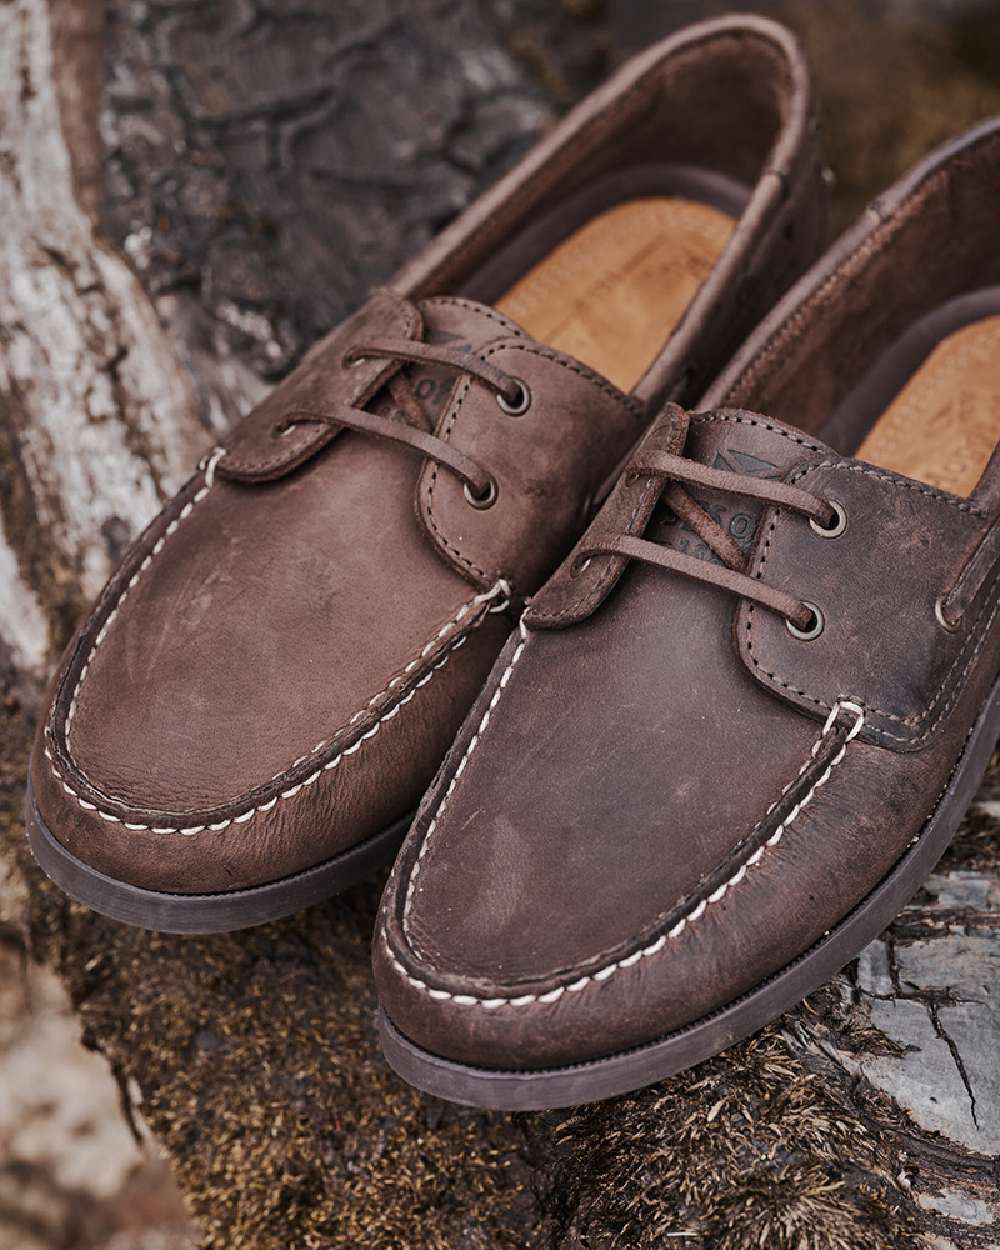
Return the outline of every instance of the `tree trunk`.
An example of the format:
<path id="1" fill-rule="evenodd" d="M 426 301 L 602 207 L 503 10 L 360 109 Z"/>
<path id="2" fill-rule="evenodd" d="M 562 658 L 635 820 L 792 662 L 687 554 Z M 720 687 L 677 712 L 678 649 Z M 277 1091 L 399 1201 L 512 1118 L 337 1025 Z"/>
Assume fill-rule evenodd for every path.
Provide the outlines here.
<path id="1" fill-rule="evenodd" d="M 927 890 L 853 968 L 773 1027 L 691 1072 L 629 1097 L 566 1114 L 511 1117 L 470 1112 L 418 1096 L 388 1072 L 377 1051 L 368 946 L 380 880 L 288 921 L 229 936 L 187 940 L 120 927 L 66 900 L 34 867 L 23 839 L 20 810 L 28 741 L 47 669 L 122 551 L 220 429 L 261 395 L 310 343 L 495 176 L 550 120 L 553 110 L 604 73 L 608 51 L 597 5 L 379 0 L 308 4 L 270 0 L 97 2 L 10 0 L 0 5 L 0 453 L 3 473 L 0 497 L 0 860 L 14 871 L 17 911 L 34 956 L 58 970 L 80 1015 L 84 1039 L 102 1051 L 170 1156 L 209 1246 L 390 1248 L 678 1246 L 898 1250 L 933 1244 L 971 1250 L 1000 1242 L 994 1157 L 999 1145 L 1000 856 L 995 841 L 1000 781 L 995 777 Z"/>

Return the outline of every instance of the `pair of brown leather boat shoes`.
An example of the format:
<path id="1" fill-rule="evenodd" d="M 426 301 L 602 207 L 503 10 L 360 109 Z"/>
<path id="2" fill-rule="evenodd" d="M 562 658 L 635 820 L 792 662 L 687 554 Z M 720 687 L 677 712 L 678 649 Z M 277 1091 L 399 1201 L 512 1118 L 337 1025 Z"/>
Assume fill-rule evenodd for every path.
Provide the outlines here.
<path id="1" fill-rule="evenodd" d="M 110 916 L 150 928 L 199 934 L 260 923 L 328 897 L 396 854 L 373 944 L 386 1056 L 414 1084 L 455 1100 L 515 1109 L 601 1098 L 659 1078 L 717 1051 L 771 1019 L 855 956 L 925 880 L 968 806 L 1000 731 L 1000 628 L 1000 253 L 993 220 L 1000 181 L 1000 121 L 987 124 L 928 158 L 802 276 L 825 242 L 827 190 L 806 69 L 791 35 L 766 20 L 738 17 L 695 26 L 638 57 L 333 334 L 214 451 L 135 544 L 66 652 L 32 758 L 26 820 L 37 860 L 68 893 Z"/>

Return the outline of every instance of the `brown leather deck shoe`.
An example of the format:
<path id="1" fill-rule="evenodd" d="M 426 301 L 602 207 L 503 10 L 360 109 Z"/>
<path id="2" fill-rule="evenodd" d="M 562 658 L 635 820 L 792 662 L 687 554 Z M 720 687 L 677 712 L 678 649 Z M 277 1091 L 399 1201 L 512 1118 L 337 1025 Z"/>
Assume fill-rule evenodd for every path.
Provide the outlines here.
<path id="1" fill-rule="evenodd" d="M 741 17 L 697 26 L 642 55 L 571 115 L 520 165 L 303 362 L 203 465 L 132 549 L 67 652 L 33 755 L 28 806 L 29 831 L 38 860 L 69 893 L 111 916 L 150 927 L 189 932 L 234 928 L 282 915 L 329 895 L 395 852 L 407 822 L 510 631 L 520 599 L 534 592 L 569 551 L 659 404 L 716 372 L 747 328 L 815 255 L 825 227 L 825 193 L 803 65 L 790 35 L 768 22 Z"/>
<path id="2" fill-rule="evenodd" d="M 387 1057 L 417 1086 L 459 1101 L 508 1108 L 543 1108 L 606 1097 L 661 1078 L 725 1048 L 813 990 L 873 939 L 928 876 L 972 798 L 1000 731 L 1000 456 L 1000 255 L 994 212 L 1000 190 L 1000 119 L 936 154 L 881 199 L 759 328 L 693 417 L 668 406 L 576 550 L 530 605 L 420 810 L 386 892 L 374 957 Z"/>

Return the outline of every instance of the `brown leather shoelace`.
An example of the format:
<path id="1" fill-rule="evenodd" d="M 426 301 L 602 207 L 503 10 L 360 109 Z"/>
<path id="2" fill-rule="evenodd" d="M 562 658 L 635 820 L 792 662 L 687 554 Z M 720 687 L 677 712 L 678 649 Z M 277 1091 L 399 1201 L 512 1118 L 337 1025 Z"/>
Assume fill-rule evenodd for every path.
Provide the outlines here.
<path id="1" fill-rule="evenodd" d="M 707 488 L 779 506 L 808 518 L 819 532 L 833 532 L 840 518 L 833 504 L 788 484 L 712 468 L 702 463 L 666 452 L 650 451 L 638 454 L 628 466 L 629 476 L 657 478 L 662 482 L 662 500 L 710 549 L 722 565 L 685 554 L 647 539 L 624 535 L 596 540 L 577 553 L 577 566 L 597 555 L 610 555 L 639 560 L 732 592 L 781 615 L 799 631 L 808 631 L 817 625 L 814 607 L 745 573 L 746 558 L 741 548 L 683 487 L 688 486 Z"/>
<path id="2" fill-rule="evenodd" d="M 383 415 L 344 404 L 334 404 L 328 410 L 292 409 L 286 413 L 282 426 L 285 431 L 306 422 L 318 422 L 378 436 L 411 447 L 453 473 L 465 483 L 467 498 L 477 507 L 487 507 L 496 499 L 497 486 L 494 477 L 473 459 L 433 433 L 432 424 L 406 374 L 397 370 L 385 383 L 398 411 L 393 415 Z M 346 366 L 374 357 L 389 360 L 401 366 L 410 363 L 439 365 L 469 376 L 492 391 L 513 412 L 523 411 L 527 404 L 525 384 L 461 348 L 437 346 L 414 340 L 380 337 L 353 346 L 343 359 Z"/>

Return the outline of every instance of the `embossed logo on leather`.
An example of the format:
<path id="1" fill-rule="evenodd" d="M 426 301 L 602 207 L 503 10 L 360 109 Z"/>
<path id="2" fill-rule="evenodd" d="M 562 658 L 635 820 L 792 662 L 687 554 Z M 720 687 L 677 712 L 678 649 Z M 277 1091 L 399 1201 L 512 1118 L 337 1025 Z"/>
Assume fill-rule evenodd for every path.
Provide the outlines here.
<path id="1" fill-rule="evenodd" d="M 453 333 L 436 327 L 431 327 L 427 332 L 425 337 L 428 342 L 437 345 L 463 343 L 468 351 L 468 345 L 462 335 Z"/>
<path id="2" fill-rule="evenodd" d="M 777 466 L 751 454 L 737 449 L 726 448 L 717 452 L 713 463 L 713 467 L 741 473 L 762 478 L 777 476 Z"/>
<path id="3" fill-rule="evenodd" d="M 409 371 L 410 379 L 417 397 L 432 422 L 436 421 L 447 404 L 455 385 L 454 371 L 428 365 L 411 365 Z M 436 345 L 446 345 L 454 347 L 461 351 L 472 352 L 472 347 L 463 336 L 437 327 L 429 327 L 425 336 L 427 342 Z"/>
<path id="4" fill-rule="evenodd" d="M 748 549 L 755 538 L 759 515 L 741 507 L 738 499 L 734 496 L 723 499 L 692 492 L 692 496 L 716 523 L 727 532 L 741 548 Z M 780 471 L 776 465 L 748 452 L 731 447 L 717 449 L 712 464 L 713 468 L 761 478 L 780 477 Z M 719 562 L 714 553 L 681 522 L 672 517 L 665 530 L 664 539 L 675 549 L 700 559 Z"/>

